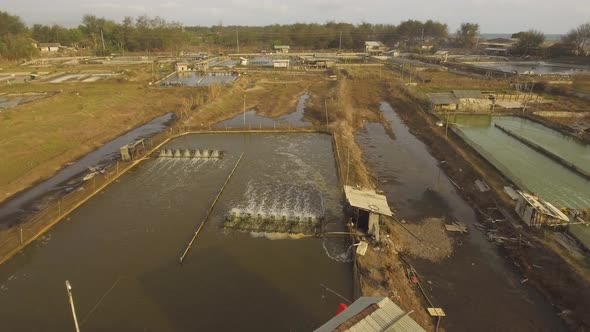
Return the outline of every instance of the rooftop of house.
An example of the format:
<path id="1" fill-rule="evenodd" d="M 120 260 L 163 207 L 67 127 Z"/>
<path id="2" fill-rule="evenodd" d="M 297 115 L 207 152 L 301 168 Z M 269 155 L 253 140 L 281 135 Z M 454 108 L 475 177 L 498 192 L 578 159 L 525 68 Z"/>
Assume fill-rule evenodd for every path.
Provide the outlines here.
<path id="1" fill-rule="evenodd" d="M 341 332 L 345 331 L 390 332 L 426 332 L 423 328 L 410 317 L 410 313 L 404 311 L 387 297 L 360 297 L 346 309 L 314 331 L 317 332 Z"/>

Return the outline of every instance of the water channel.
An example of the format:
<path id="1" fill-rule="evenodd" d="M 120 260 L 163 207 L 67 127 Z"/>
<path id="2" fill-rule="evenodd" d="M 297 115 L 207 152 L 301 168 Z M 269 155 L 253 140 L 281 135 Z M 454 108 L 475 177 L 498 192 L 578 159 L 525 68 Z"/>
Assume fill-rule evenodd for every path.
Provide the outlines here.
<path id="1" fill-rule="evenodd" d="M 221 122 L 213 126 L 215 129 L 250 128 L 254 129 L 259 128 L 267 128 L 310 127 L 311 123 L 305 119 L 305 105 L 310 96 L 307 92 L 298 97 L 298 101 L 294 111 L 274 118 L 271 118 L 259 115 L 255 109 L 248 110 L 245 114 L 241 114 L 227 120 Z"/>
<path id="2" fill-rule="evenodd" d="M 150 137 L 164 130 L 169 122 L 173 119 L 173 113 L 169 113 L 160 116 L 141 126 L 130 131 L 109 142 L 75 162 L 59 171 L 56 175 L 22 192 L 15 195 L 5 202 L 0 205 L 0 228 L 19 221 L 24 216 L 29 213 L 36 211 L 41 203 L 43 197 L 56 191 L 64 189 L 64 185 L 71 179 L 86 171 L 89 167 L 98 165 L 113 160 L 118 156 L 119 148 L 140 138 L 145 138 Z"/>
<path id="3" fill-rule="evenodd" d="M 529 287 L 520 283 L 519 277 L 482 233 L 472 226 L 478 221 L 474 211 L 461 197 L 439 167 L 436 159 L 429 154 L 428 148 L 411 133 L 388 103 L 381 103 L 381 112 L 390 123 L 396 139 L 387 134 L 382 124 L 368 123 L 365 130 L 358 133 L 356 138 L 364 152 L 367 165 L 380 181 L 380 186 L 393 206 L 398 216 L 410 222 L 420 223 L 426 217 L 444 217 L 448 220 L 459 221 L 469 225 L 469 234 L 461 235 L 455 245 L 456 249 L 452 256 L 438 263 L 433 263 L 420 259 L 412 259 L 412 263 L 425 280 L 433 283 L 426 286 L 435 305 L 443 308 L 448 315 L 443 320 L 443 327 L 450 331 L 564 331 L 565 327 L 542 296 Z"/>
<path id="4" fill-rule="evenodd" d="M 332 228 L 337 229 L 343 220 L 342 198 L 334 161 L 330 136 L 317 134 L 209 134 L 185 136 L 168 143 L 167 148 L 205 148 L 223 150 L 223 160 L 153 159 L 144 162 L 82 206 L 40 240 L 0 267 L 0 308 L 0 320 L 6 329 L 12 331 L 71 330 L 72 322 L 64 286 L 66 278 L 72 283 L 78 313 L 84 331 L 124 330 L 175 331 L 227 331 L 232 330 L 309 331 L 331 318 L 339 302 L 338 298 L 322 290 L 320 283 L 328 285 L 348 298 L 352 298 L 352 268 L 347 256 L 349 243 L 339 238 L 316 238 L 286 239 L 224 230 L 221 226 L 226 215 L 235 208 L 323 215 Z M 242 151 L 244 157 L 194 246 L 181 267 L 177 260 Z"/>

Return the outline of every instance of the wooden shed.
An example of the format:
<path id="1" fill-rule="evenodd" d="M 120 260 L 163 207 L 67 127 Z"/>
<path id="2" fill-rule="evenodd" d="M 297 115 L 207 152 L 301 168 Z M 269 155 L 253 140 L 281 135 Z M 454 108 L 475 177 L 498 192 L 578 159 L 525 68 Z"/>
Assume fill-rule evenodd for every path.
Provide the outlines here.
<path id="1" fill-rule="evenodd" d="M 517 213 L 526 224 L 530 226 L 539 227 L 546 225 L 552 226 L 568 224 L 570 221 L 568 217 L 561 211 L 550 203 L 543 200 L 543 199 L 531 194 L 519 190 L 517 191 L 519 195 L 515 210 Z"/>
<path id="2" fill-rule="evenodd" d="M 366 229 L 368 234 L 374 236 L 377 241 L 379 241 L 379 227 L 380 217 L 383 215 L 388 216 L 392 216 L 392 213 L 385 196 L 378 194 L 373 190 L 355 188 L 345 185 L 344 190 L 347 202 L 355 211 L 355 219 L 357 228 Z"/>
<path id="3" fill-rule="evenodd" d="M 144 139 L 140 139 L 132 143 L 122 146 L 120 149 L 121 160 L 124 161 L 130 161 L 134 159 L 136 155 L 141 151 L 139 150 L 145 148 L 145 144 Z"/>

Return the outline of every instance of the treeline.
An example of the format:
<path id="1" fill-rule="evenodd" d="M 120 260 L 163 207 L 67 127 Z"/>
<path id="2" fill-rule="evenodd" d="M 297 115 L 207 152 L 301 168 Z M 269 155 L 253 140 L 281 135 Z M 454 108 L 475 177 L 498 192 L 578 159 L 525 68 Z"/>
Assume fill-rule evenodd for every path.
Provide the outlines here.
<path id="1" fill-rule="evenodd" d="M 30 39 L 30 32 L 26 26 L 18 16 L 11 15 L 0 10 L 0 58 L 17 59 L 34 56 L 37 52 L 37 50 L 32 43 Z"/>
<path id="2" fill-rule="evenodd" d="M 180 23 L 166 21 L 158 17 L 152 18 L 141 16 L 136 18 L 125 17 L 121 23 L 91 15 L 85 15 L 82 19 L 82 24 L 78 27 L 69 29 L 56 25 L 50 27 L 36 24 L 31 29 L 32 36 L 36 41 L 45 43 L 50 42 L 78 48 L 88 48 L 98 55 L 108 55 L 114 53 L 145 51 L 179 51 L 191 44 L 192 34 L 186 32 Z"/>
<path id="3" fill-rule="evenodd" d="M 406 46 L 414 46 L 425 40 L 437 42 L 443 42 L 448 36 L 448 28 L 446 24 L 429 20 L 425 22 L 409 20 L 397 25 L 364 23 L 357 25 L 346 23 L 329 22 L 325 24 L 306 24 L 300 23 L 285 25 L 272 25 L 259 27 L 245 26 L 237 26 L 187 27 L 186 30 L 196 33 L 203 43 L 229 48 L 236 48 L 238 40 L 240 44 L 251 46 L 255 45 L 262 48 L 268 48 L 274 45 L 290 45 L 300 49 L 364 49 L 364 41 L 373 40 L 381 41 L 388 45 L 399 44 Z"/>
<path id="4" fill-rule="evenodd" d="M 471 49 L 476 48 L 480 37 L 480 26 L 476 23 L 463 23 L 454 34 L 450 35 L 446 24 L 431 20 L 426 21 L 408 20 L 397 25 L 363 23 L 358 25 L 347 23 L 330 22 L 323 24 L 304 24 L 272 25 L 259 27 L 251 26 L 205 26 L 186 27 L 176 22 L 170 22 L 158 17 L 141 16 L 136 18 L 126 17 L 120 22 L 91 15 L 84 15 L 80 25 L 75 28 L 67 28 L 57 25 L 51 26 L 36 24 L 30 28 L 25 25 L 19 17 L 0 11 L 0 57 L 12 59 L 29 58 L 35 56 L 38 52 L 33 43 L 56 43 L 78 49 L 85 49 L 97 55 L 109 55 L 114 53 L 171 51 L 177 53 L 184 50 L 197 49 L 236 49 L 239 43 L 243 50 L 272 49 L 273 45 L 286 44 L 296 49 L 317 50 L 362 50 L 366 40 L 374 40 L 384 42 L 387 46 L 410 50 L 421 49 L 422 43 L 428 43 L 427 49 L 436 49 L 441 46 Z M 571 46 L 571 54 L 587 55 L 590 47 L 590 22 L 572 30 L 563 38 L 563 43 Z M 540 31 L 530 30 L 515 34 L 519 39 L 513 54 L 526 55 L 542 45 L 546 38 Z"/>

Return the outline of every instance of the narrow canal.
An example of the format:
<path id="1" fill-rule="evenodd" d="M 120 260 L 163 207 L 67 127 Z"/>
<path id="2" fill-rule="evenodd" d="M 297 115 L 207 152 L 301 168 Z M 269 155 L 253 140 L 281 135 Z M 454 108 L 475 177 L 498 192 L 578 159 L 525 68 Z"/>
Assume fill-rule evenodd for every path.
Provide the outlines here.
<path id="1" fill-rule="evenodd" d="M 439 167 L 436 159 L 430 155 L 428 148 L 411 133 L 389 104 L 381 103 L 381 111 L 391 125 L 395 139 L 387 134 L 382 124 L 368 123 L 364 131 L 359 132 L 356 139 L 363 151 L 367 165 L 379 180 L 380 189 L 384 190 L 389 201 L 393 206 L 398 216 L 412 223 L 422 223 L 428 217 L 443 217 L 447 220 L 458 221 L 468 224 L 469 234 L 459 236 L 454 242 L 454 253 L 448 258 L 436 263 L 412 257 L 412 263 L 425 280 L 429 282 L 427 287 L 434 303 L 444 309 L 448 316 L 443 319 L 443 326 L 448 331 L 562 331 L 566 330 L 549 303 L 533 289 L 520 283 L 519 277 L 512 268 L 499 254 L 497 249 L 473 226 L 477 221 L 475 212 L 461 197 Z"/>
<path id="2" fill-rule="evenodd" d="M 168 113 L 158 117 L 145 124 L 130 131 L 109 142 L 66 167 L 50 178 L 22 192 L 15 195 L 5 202 L 0 205 L 0 227 L 5 227 L 11 224 L 17 223 L 22 217 L 38 210 L 45 196 L 68 187 L 67 182 L 71 179 L 82 174 L 90 167 L 114 160 L 118 157 L 119 148 L 140 138 L 148 138 L 160 132 L 166 128 L 168 123 L 173 119 L 173 113 Z"/>
<path id="3" fill-rule="evenodd" d="M 330 136 L 318 134 L 236 134 L 186 135 L 169 143 L 167 148 L 216 149 L 224 151 L 223 160 L 150 159 L 142 163 L 89 201 L 37 241 L 0 267 L 0 322 L 6 331 L 68 331 L 73 325 L 64 285 L 66 279 L 71 282 L 78 315 L 84 331 L 120 330 L 125 331 L 229 331 L 234 330 L 311 331 L 332 317 L 340 300 L 332 294 L 324 292 L 320 284 L 325 284 L 348 298 L 352 298 L 352 267 L 348 256 L 350 244 L 339 238 L 291 238 L 227 231 L 222 228 L 223 219 L 235 208 L 280 213 L 322 215 L 333 228 L 342 227 L 343 215 L 341 191 L 334 160 Z M 179 266 L 178 259 L 242 151 L 244 157 L 183 264 Z"/>

